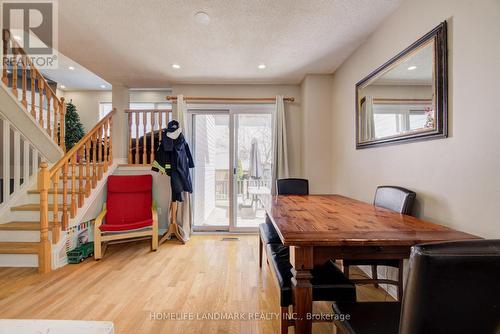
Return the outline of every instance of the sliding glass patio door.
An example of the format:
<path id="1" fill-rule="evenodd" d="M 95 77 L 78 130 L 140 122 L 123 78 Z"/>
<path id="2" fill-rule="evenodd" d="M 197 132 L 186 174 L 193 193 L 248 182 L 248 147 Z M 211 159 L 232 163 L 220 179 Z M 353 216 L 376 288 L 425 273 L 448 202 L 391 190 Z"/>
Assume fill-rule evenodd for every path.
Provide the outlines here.
<path id="1" fill-rule="evenodd" d="M 271 114 L 263 112 L 258 113 L 254 112 L 250 112 L 234 114 L 235 145 L 234 158 L 236 173 L 234 173 L 234 206 L 235 210 L 234 221 L 234 229 L 242 231 L 247 230 L 256 230 L 259 224 L 265 222 L 265 212 L 260 199 L 265 196 L 270 196 L 271 192 L 272 164 L 272 137 Z"/>
<path id="2" fill-rule="evenodd" d="M 229 229 L 231 213 L 231 176 L 230 149 L 231 145 L 230 126 L 230 114 L 221 110 L 217 112 L 200 112 L 192 114 L 192 138 L 193 156 L 195 167 L 192 171 L 193 181 L 193 229 L 207 231 L 225 231 Z"/>
<path id="3" fill-rule="evenodd" d="M 189 113 L 191 120 L 193 157 L 195 161 L 195 167 L 193 171 L 193 230 L 198 231 L 212 231 L 249 232 L 256 231 L 259 224 L 265 221 L 265 212 L 260 200 L 264 196 L 270 196 L 272 159 L 272 123 L 271 112 L 272 106 L 266 105 L 251 106 L 247 105 L 218 106 L 210 106 L 189 108 Z"/>

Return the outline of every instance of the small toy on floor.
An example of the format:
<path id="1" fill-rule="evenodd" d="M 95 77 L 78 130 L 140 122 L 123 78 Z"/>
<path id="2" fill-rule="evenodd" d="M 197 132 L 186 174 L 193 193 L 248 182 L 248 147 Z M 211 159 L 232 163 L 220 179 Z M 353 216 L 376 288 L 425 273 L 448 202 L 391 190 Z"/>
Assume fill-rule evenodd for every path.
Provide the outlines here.
<path id="1" fill-rule="evenodd" d="M 94 243 L 92 242 L 88 242 L 83 244 L 68 252 L 67 253 L 68 263 L 72 264 L 76 264 L 84 261 L 86 258 L 91 257 L 94 255 Z"/>

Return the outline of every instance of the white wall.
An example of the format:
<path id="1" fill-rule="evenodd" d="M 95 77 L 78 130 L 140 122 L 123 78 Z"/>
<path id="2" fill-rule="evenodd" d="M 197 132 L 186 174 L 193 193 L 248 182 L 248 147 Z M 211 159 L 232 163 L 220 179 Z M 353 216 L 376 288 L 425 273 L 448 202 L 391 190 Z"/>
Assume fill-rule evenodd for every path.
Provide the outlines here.
<path id="1" fill-rule="evenodd" d="M 92 129 L 99 119 L 99 104 L 102 102 L 112 102 L 112 95 L 111 91 L 104 91 L 67 91 L 63 92 L 63 96 L 68 103 L 71 99 L 76 107 L 82 123 L 84 127 L 86 132 Z"/>
<path id="2" fill-rule="evenodd" d="M 58 96 L 64 96 L 67 102 L 72 100 L 76 107 L 86 131 L 92 129 L 99 119 L 99 104 L 103 102 L 112 102 L 112 91 L 104 90 L 100 90 L 94 91 L 87 90 L 83 91 L 58 91 L 62 94 Z M 129 98 L 130 102 L 166 102 L 165 97 L 171 92 L 167 90 L 129 90 Z"/>
<path id="3" fill-rule="evenodd" d="M 500 134 L 500 107 L 496 100 L 500 83 L 500 44 L 496 43 L 500 29 L 500 1 L 496 0 L 406 0 L 334 74 L 332 92 L 333 114 L 332 123 L 333 191 L 365 201 L 371 202 L 376 185 L 391 184 L 405 186 L 417 192 L 418 202 L 417 213 L 420 217 L 480 236 L 494 238 L 500 237 L 500 225 L 498 221 L 498 204 L 500 200 L 500 156 L 499 152 Z M 355 150 L 355 83 L 444 20 L 448 20 L 450 137 L 446 139 L 412 143 L 359 150 Z"/>
<path id="4" fill-rule="evenodd" d="M 171 95 L 169 90 L 130 90 L 130 102 L 167 102 L 166 97 L 167 95 Z"/>
<path id="5" fill-rule="evenodd" d="M 331 155 L 332 139 L 331 123 L 332 119 L 331 114 L 332 103 L 331 102 L 332 76 L 328 75 L 308 75 L 303 81 L 301 86 L 302 94 L 302 130 L 303 138 L 302 142 L 303 158 L 303 174 L 305 178 L 309 179 L 310 187 L 310 193 L 315 194 L 324 194 L 331 193 L 332 189 L 332 164 L 334 160 Z"/>

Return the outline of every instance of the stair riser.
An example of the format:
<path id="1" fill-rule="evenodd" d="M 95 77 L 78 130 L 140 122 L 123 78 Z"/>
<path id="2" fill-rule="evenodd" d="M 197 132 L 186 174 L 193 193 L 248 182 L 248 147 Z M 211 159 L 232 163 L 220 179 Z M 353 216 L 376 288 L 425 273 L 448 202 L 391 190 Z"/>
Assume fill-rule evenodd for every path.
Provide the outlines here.
<path id="1" fill-rule="evenodd" d="M 24 200 L 20 202 L 20 204 L 39 203 L 40 199 L 40 198 L 39 194 L 28 194 Z M 50 204 L 54 203 L 54 198 L 55 198 L 54 194 L 49 193 L 48 198 Z M 58 201 L 58 202 L 61 206 L 63 202 L 63 195 L 58 193 L 57 197 Z M 71 198 L 71 194 L 69 192 L 66 198 L 67 198 L 67 203 L 70 203 Z M 78 198 L 78 194 L 75 194 L 76 198 L 77 200 Z"/>
<path id="2" fill-rule="evenodd" d="M 7 221 L 39 221 L 40 217 L 40 215 L 39 211 L 14 211 L 16 212 L 11 212 L 6 220 Z M 49 221 L 52 221 L 54 216 L 52 212 L 50 210 L 49 212 Z M 61 216 L 61 212 L 59 212 L 58 216 L 60 221 Z"/>
<path id="3" fill-rule="evenodd" d="M 40 232 L 38 231 L 3 231 L 3 229 L 0 233 L 0 242 L 39 242 L 40 240 Z"/>
<path id="4" fill-rule="evenodd" d="M 34 254 L 0 254 L 0 267 L 38 267 L 38 255 Z"/>

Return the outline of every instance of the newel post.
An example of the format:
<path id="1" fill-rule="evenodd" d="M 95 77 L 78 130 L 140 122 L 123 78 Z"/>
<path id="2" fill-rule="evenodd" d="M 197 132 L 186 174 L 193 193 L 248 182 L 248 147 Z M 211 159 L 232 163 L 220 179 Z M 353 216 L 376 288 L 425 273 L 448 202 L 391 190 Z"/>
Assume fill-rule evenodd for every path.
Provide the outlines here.
<path id="1" fill-rule="evenodd" d="M 46 273 L 51 271 L 51 247 L 48 236 L 49 227 L 48 216 L 48 192 L 50 184 L 50 174 L 47 162 L 41 162 L 37 181 L 40 194 L 40 247 L 38 256 L 39 262 L 39 272 Z"/>

